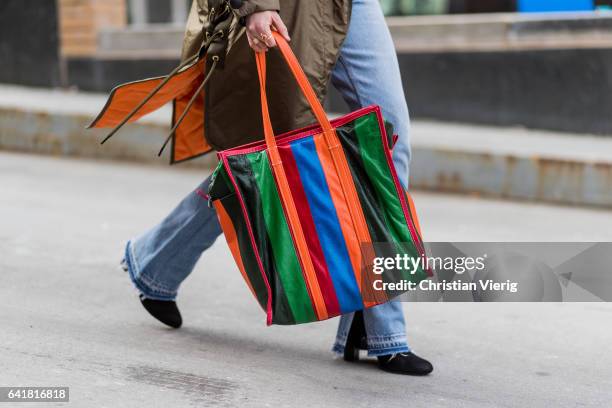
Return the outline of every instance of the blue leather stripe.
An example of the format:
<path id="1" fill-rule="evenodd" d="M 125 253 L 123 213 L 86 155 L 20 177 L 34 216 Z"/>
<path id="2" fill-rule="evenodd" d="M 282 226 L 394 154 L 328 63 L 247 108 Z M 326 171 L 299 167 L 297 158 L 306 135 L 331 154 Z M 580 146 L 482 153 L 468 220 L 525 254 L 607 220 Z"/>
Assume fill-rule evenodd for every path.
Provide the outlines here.
<path id="1" fill-rule="evenodd" d="M 319 160 L 313 138 L 307 138 L 295 141 L 290 144 L 309 205 L 328 269 L 331 276 L 340 308 L 343 313 L 354 311 L 363 308 L 362 298 L 352 268 L 349 255 L 336 211 L 330 193 L 321 164 Z"/>

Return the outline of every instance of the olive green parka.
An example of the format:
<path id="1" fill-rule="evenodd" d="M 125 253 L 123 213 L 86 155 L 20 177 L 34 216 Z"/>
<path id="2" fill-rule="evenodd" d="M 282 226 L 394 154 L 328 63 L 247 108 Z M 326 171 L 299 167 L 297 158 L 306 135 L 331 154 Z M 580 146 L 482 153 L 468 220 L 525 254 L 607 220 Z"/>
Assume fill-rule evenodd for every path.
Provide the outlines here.
<path id="1" fill-rule="evenodd" d="M 263 138 L 259 89 L 254 51 L 249 47 L 244 28 L 236 20 L 231 28 L 228 43 L 228 51 L 222 69 L 217 68 L 211 75 L 204 92 L 204 134 L 207 141 L 214 149 L 221 150 L 259 140 Z M 348 30 L 351 0 L 246 0 L 236 14 L 245 17 L 256 11 L 277 10 L 288 29 L 291 39 L 290 44 L 318 96 L 323 100 L 332 69 L 337 59 L 339 50 Z M 304 98 L 278 50 L 273 49 L 268 52 L 267 91 L 274 130 L 278 134 L 312 124 L 314 119 Z M 189 15 L 183 44 L 182 57 L 187 58 L 195 53 L 203 40 L 209 13 L 207 0 L 194 0 Z"/>

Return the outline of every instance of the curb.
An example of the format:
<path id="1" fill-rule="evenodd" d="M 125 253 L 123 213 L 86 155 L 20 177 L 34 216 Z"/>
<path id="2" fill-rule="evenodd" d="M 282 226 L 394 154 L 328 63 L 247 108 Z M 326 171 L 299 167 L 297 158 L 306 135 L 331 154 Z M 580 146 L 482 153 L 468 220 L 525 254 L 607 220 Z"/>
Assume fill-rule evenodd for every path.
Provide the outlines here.
<path id="1" fill-rule="evenodd" d="M 84 114 L 38 112 L 11 108 L 0 108 L 0 149 L 42 154 L 87 158 L 120 160 L 162 165 L 169 165 L 169 145 L 161 157 L 156 156 L 170 130 L 168 126 L 150 120 L 124 126 L 118 134 L 102 146 L 98 143 L 108 133 L 109 129 L 86 129 L 93 116 Z M 186 162 L 181 166 L 211 169 L 216 163 L 215 153 Z"/>
<path id="2" fill-rule="evenodd" d="M 448 143 L 444 146 L 429 146 L 418 139 L 413 142 L 413 160 L 411 168 L 411 184 L 413 188 L 434 191 L 481 195 L 491 197 L 606 208 L 612 208 L 612 161 L 573 157 L 556 158 L 500 151 L 481 151 L 473 149 L 461 149 L 458 143 Z M 156 155 L 169 131 L 169 127 L 158 121 L 144 121 L 126 126 L 118 136 L 101 147 L 99 143 L 107 130 L 84 130 L 91 119 L 90 115 L 64 112 L 48 113 L 0 106 L 0 149 L 42 154 L 128 161 L 160 165 L 168 165 L 168 151 L 161 158 Z M 211 154 L 179 165 L 210 170 L 216 163 L 216 156 Z"/>
<path id="3" fill-rule="evenodd" d="M 418 189 L 446 192 L 475 194 L 484 196 L 572 205 L 612 208 L 612 162 L 585 161 L 539 157 L 528 157 L 509 154 L 497 154 L 429 148 L 415 148 L 411 171 L 411 185 Z"/>

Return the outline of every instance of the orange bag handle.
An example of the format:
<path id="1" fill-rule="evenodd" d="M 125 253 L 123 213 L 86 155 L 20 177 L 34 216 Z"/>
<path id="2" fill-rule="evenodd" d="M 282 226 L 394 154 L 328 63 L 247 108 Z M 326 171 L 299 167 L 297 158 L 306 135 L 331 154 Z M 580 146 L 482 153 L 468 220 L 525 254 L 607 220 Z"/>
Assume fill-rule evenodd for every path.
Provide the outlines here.
<path id="1" fill-rule="evenodd" d="M 295 55 L 286 41 L 279 33 L 273 31 L 272 33 L 280 51 L 291 71 L 312 110 L 317 121 L 321 127 L 326 138 L 331 145 L 334 140 L 329 137 L 334 130 L 315 92 L 305 74 Z M 263 125 L 265 141 L 270 154 L 271 165 L 275 165 L 280 163 L 274 134 L 269 111 L 266 92 L 266 52 L 256 52 L 256 58 L 260 87 L 260 92 L 262 111 Z"/>
<path id="2" fill-rule="evenodd" d="M 359 211 L 360 205 L 356 190 L 352 185 L 352 176 L 337 135 L 326 114 L 324 109 L 314 91 L 294 54 L 285 39 L 278 32 L 272 32 L 280 51 L 291 71 L 322 129 L 322 133 L 333 160 L 336 171 L 340 180 L 340 185 L 349 210 L 354 229 L 359 242 L 371 242 L 369 231 L 363 213 Z M 327 314 L 312 262 L 296 208 L 285 172 L 279 154 L 270 117 L 266 93 L 266 54 L 257 52 L 256 59 L 259 78 L 264 133 L 269 159 L 290 227 L 292 229 L 297 251 L 300 255 L 316 312 L 320 319 Z"/>
<path id="3" fill-rule="evenodd" d="M 288 180 L 281 161 L 276 142 L 270 117 L 266 92 L 266 56 L 264 52 L 257 52 L 256 59 L 259 81 L 264 134 L 267 147 L 270 164 L 286 214 L 298 255 L 302 263 L 308 289 L 311 296 L 315 312 L 319 320 L 326 320 L 329 316 L 319 284 L 313 262 L 310 256 L 307 242 L 299 218 L 298 212 L 293 199 Z M 327 117 L 323 108 L 291 49 L 279 33 L 272 32 L 284 58 L 288 64 L 302 91 L 323 129 L 324 133 L 331 134 L 333 128 Z"/>

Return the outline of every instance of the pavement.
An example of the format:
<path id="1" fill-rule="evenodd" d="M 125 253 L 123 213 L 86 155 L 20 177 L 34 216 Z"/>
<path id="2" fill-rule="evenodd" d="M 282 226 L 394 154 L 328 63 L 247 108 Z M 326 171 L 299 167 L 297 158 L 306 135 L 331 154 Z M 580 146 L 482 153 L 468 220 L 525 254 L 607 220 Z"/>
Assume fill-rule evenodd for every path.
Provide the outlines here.
<path id="1" fill-rule="evenodd" d="M 185 323 L 180 330 L 167 329 L 145 314 L 125 273 L 117 268 L 125 240 L 155 224 L 206 175 L 200 170 L 0 152 L 0 386 L 70 386 L 70 402 L 56 406 L 85 407 L 190 407 L 194 406 L 291 407 L 605 407 L 612 401 L 612 359 L 609 322 L 612 306 L 604 303 L 526 304 L 409 303 L 405 306 L 410 346 L 436 366 L 433 374 L 425 378 L 391 375 L 377 370 L 372 360 L 353 365 L 334 358 L 330 352 L 337 320 L 293 327 L 265 327 L 265 315 L 257 306 L 232 261 L 223 237 L 205 254 L 181 289 L 179 301 Z M 453 195 L 415 193 L 426 241 L 612 241 L 612 218 L 609 211 L 528 203 L 517 203 Z"/>
<path id="2" fill-rule="evenodd" d="M 612 208 L 612 138 L 582 134 L 574 134 L 524 129 L 519 127 L 499 127 L 417 120 L 413 122 L 410 136 L 413 153 L 411 185 L 418 189 L 480 195 L 519 200 L 545 202 L 606 208 Z M 171 108 L 165 107 L 124 128 L 101 148 L 99 144 L 108 129 L 83 130 L 105 104 L 106 95 L 91 93 L 29 88 L 16 86 L 0 85 L 0 149 L 72 157 L 113 159 L 164 165 L 168 162 L 169 148 L 161 159 L 156 156 L 169 132 Z M 180 165 L 210 169 L 216 162 L 214 153 Z"/>

